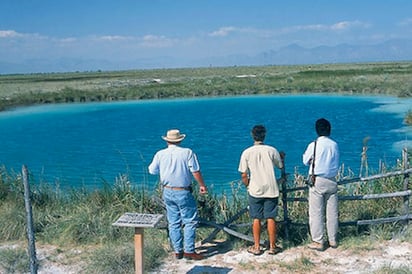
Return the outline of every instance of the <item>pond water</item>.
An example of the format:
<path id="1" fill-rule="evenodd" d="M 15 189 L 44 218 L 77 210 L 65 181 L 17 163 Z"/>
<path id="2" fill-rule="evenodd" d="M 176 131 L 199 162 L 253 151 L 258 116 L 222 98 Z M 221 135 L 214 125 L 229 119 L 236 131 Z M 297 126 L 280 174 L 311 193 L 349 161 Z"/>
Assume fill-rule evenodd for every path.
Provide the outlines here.
<path id="1" fill-rule="evenodd" d="M 198 156 L 206 183 L 219 191 L 229 189 L 232 181 L 240 179 L 237 169 L 241 152 L 252 143 L 249 130 L 256 124 L 264 124 L 268 130 L 266 143 L 286 152 L 286 171 L 293 174 L 295 170 L 303 174 L 308 172 L 301 162 L 301 156 L 308 143 L 315 138 L 314 123 L 320 116 L 328 119 L 332 125 L 332 138 L 338 142 L 341 152 L 341 161 L 345 168 L 357 175 L 359 171 L 363 140 L 368 140 L 368 162 L 370 170 L 377 170 L 381 162 L 392 168 L 401 156 L 402 147 L 410 145 L 411 128 L 403 124 L 404 115 L 412 108 L 412 100 L 389 97 L 376 97 L 301 95 L 289 96 L 256 96 L 166 100 L 135 101 L 102 103 L 44 105 L 21 108 L 0 113 L 0 140 L 2 147 L 0 154 L 0 162 L 9 170 L 20 172 L 23 164 L 27 166 L 35 181 L 56 184 L 61 188 L 85 186 L 89 188 L 100 188 L 103 181 L 112 184 L 119 175 L 127 175 L 132 183 L 151 189 L 155 188 L 157 177 L 147 174 L 147 167 L 156 151 L 166 146 L 161 137 L 169 128 L 178 128 L 187 135 L 182 145 L 192 148 Z"/>

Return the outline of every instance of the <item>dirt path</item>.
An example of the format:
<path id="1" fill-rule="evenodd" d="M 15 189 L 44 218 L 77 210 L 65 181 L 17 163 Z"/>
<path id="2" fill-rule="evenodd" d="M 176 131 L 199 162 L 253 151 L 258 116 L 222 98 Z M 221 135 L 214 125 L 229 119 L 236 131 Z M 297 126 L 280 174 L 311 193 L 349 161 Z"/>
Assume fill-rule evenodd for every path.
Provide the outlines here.
<path id="1" fill-rule="evenodd" d="M 154 273 L 213 273 L 220 274 L 229 273 L 233 274 L 242 273 L 330 273 L 370 273 L 381 268 L 394 269 L 398 268 L 407 269 L 412 273 L 412 243 L 406 242 L 389 241 L 381 243 L 372 248 L 368 249 L 364 247 L 360 250 L 354 249 L 346 249 L 342 247 L 335 249 L 330 248 L 323 252 L 319 252 L 311 250 L 304 246 L 288 249 L 276 255 L 270 255 L 266 253 L 260 256 L 254 256 L 246 252 L 246 249 L 239 251 L 229 251 L 222 253 L 217 253 L 210 256 L 204 260 L 196 262 L 185 260 L 177 260 L 171 257 Z"/>
<path id="2" fill-rule="evenodd" d="M 406 273 L 412 273 L 412 242 L 387 241 L 368 247 L 364 245 L 358 248 L 350 248 L 340 247 L 322 252 L 313 251 L 304 246 L 290 248 L 276 255 L 269 255 L 266 251 L 263 255 L 255 256 L 247 253 L 246 248 L 241 250 L 228 250 L 223 246 L 215 245 L 203 246 L 198 252 L 206 252 L 206 259 L 199 261 L 191 261 L 184 259 L 178 260 L 171 256 L 165 259 L 163 264 L 155 271 L 149 273 L 179 274 L 184 273 L 192 274 L 199 273 L 229 274 L 266 273 L 370 273 L 374 271 L 385 269 L 385 273 L 391 273 L 393 269 L 402 269 Z M 37 251 L 38 258 L 41 266 L 38 271 L 39 274 L 75 274 L 82 273 L 82 263 L 75 259 L 83 252 L 72 249 L 65 252 L 54 246 L 38 246 Z M 0 248 L 14 248 L 11 244 Z M 0 273 L 4 273 L 1 268 Z"/>

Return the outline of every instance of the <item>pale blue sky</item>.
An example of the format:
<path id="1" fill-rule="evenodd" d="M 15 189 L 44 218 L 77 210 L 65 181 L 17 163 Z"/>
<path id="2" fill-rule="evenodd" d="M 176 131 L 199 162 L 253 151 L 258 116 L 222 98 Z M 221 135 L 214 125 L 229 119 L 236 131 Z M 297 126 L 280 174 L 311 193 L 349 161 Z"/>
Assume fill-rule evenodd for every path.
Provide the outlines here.
<path id="1" fill-rule="evenodd" d="M 408 0 L 317 0 L 288 1 L 262 0 L 249 1 L 237 0 L 233 1 L 215 0 L 134 0 L 72 0 L 68 1 L 54 0 L 0 0 L 0 63 L 19 63 L 29 59 L 42 59 L 47 60 L 63 58 L 90 59 L 104 59 L 113 63 L 142 58 L 202 58 L 241 54 L 254 55 L 263 51 L 274 50 L 294 43 L 306 48 L 321 46 L 332 46 L 344 43 L 362 45 L 379 43 L 392 39 L 412 39 L 412 1 Z"/>

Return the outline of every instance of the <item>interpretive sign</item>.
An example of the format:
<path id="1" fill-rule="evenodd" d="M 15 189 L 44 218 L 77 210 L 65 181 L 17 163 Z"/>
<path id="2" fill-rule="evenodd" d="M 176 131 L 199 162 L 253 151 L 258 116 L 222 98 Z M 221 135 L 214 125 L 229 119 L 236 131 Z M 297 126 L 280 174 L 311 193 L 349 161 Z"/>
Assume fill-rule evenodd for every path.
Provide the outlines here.
<path id="1" fill-rule="evenodd" d="M 135 274 L 143 274 L 144 272 L 143 248 L 144 246 L 144 228 L 154 228 L 159 222 L 163 216 L 162 214 L 152 214 L 136 213 L 132 213 L 128 212 L 123 214 L 116 222 L 112 224 L 113 226 L 130 227 L 134 227 L 135 229 L 134 241 L 135 245 Z"/>
<path id="2" fill-rule="evenodd" d="M 164 216 L 161 214 L 151 214 L 133 213 L 127 212 L 129 213 L 124 213 L 116 222 L 112 224 L 113 226 L 134 227 L 148 228 L 152 228 L 156 227 L 156 226 L 162 218 Z"/>

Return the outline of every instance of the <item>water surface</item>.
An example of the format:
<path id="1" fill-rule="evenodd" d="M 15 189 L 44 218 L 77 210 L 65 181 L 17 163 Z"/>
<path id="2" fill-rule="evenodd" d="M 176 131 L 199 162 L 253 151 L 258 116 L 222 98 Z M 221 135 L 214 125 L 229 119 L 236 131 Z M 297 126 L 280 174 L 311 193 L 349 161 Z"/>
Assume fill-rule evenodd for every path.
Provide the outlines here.
<path id="1" fill-rule="evenodd" d="M 268 129 L 266 143 L 286 152 L 286 169 L 289 174 L 296 170 L 305 174 L 306 168 L 301 163 L 301 156 L 308 142 L 315 138 L 314 123 L 320 116 L 330 120 L 332 127 L 332 136 L 340 145 L 342 165 L 356 174 L 359 172 L 363 140 L 368 137 L 368 161 L 370 169 L 377 169 L 380 162 L 393 166 L 401 155 L 401 147 L 408 146 L 411 130 L 403 124 L 404 115 L 412 106 L 412 100 L 387 97 L 314 96 L 255 96 L 193 99 L 137 101 L 101 103 L 48 105 L 23 108 L 0 113 L 0 139 L 2 146 L 0 161 L 6 168 L 20 171 L 23 164 L 27 165 L 35 180 L 57 184 L 61 187 L 74 186 L 100 187 L 103 181 L 111 183 L 121 174 L 127 174 L 132 182 L 153 189 L 158 178 L 147 174 L 147 167 L 156 151 L 166 146 L 161 137 L 169 128 L 178 128 L 188 136 L 181 145 L 191 147 L 197 154 L 207 183 L 221 189 L 227 189 L 230 182 L 239 178 L 237 170 L 240 153 L 251 144 L 250 129 L 256 124 L 264 124 Z"/>

